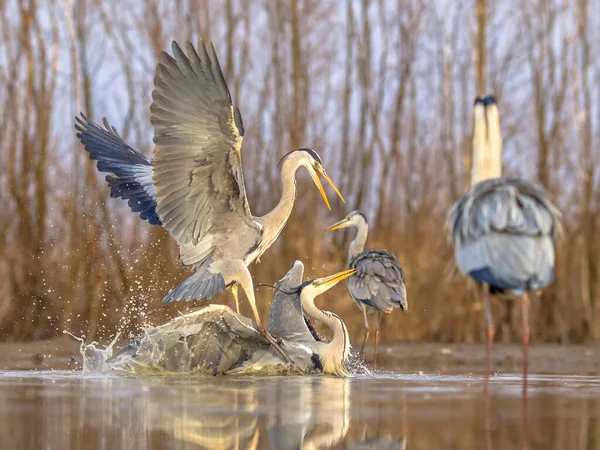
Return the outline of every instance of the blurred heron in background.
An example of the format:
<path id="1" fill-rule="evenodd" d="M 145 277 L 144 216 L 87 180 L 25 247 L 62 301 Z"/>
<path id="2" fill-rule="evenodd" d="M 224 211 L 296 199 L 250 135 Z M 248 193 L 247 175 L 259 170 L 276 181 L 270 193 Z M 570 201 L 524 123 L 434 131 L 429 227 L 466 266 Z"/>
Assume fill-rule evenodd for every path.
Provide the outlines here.
<path id="1" fill-rule="evenodd" d="M 377 320 L 375 332 L 375 350 L 374 367 L 377 366 L 378 347 L 380 334 L 380 319 L 382 313 L 389 314 L 395 308 L 401 308 L 404 312 L 408 310 L 404 271 L 395 255 L 385 250 L 370 249 L 364 250 L 369 228 L 365 215 L 359 211 L 353 211 L 340 221 L 325 229 L 329 231 L 356 226 L 357 230 L 356 238 L 349 244 L 348 261 L 349 269 L 356 269 L 356 273 L 347 280 L 350 296 L 359 308 L 363 311 L 365 331 L 361 351 L 361 355 L 370 332 L 367 314 L 373 311 L 377 313 Z"/>
<path id="2" fill-rule="evenodd" d="M 150 161 L 123 141 L 114 128 L 105 121 L 105 129 L 84 117 L 77 118 L 77 135 L 92 159 L 98 161 L 98 171 L 113 173 L 105 178 L 110 186 L 110 195 L 128 200 L 130 208 L 152 224 L 162 225 L 180 245 L 180 263 L 195 269 L 194 273 L 164 298 L 165 302 L 210 299 L 231 286 L 239 313 L 239 307 L 237 287 L 241 286 L 247 297 L 259 330 L 283 356 L 287 358 L 275 341 L 262 326 L 255 300 L 252 278 L 247 266 L 261 256 L 276 240 L 291 214 L 296 194 L 295 172 L 302 166 L 307 169 L 328 207 L 329 203 L 319 177 L 323 176 L 342 200 L 342 196 L 328 176 L 317 153 L 309 149 L 300 149 L 287 153 L 281 162 L 282 196 L 276 207 L 269 213 L 261 217 L 252 216 L 247 199 L 241 159 L 241 148 L 244 129 L 240 112 L 233 104 L 213 46 L 200 43 L 197 51 L 191 44 L 187 44 L 187 56 L 175 41 L 172 46 L 173 57 L 164 51 L 157 66 L 151 108 L 151 121 L 154 127 L 155 160 Z"/>
<path id="3" fill-rule="evenodd" d="M 280 373 L 286 363 L 278 353 L 274 352 L 268 341 L 259 333 L 250 320 L 236 313 L 225 305 L 211 305 L 178 317 L 160 326 L 147 329 L 144 337 L 126 346 L 107 362 L 113 370 L 141 373 L 154 372 L 184 372 L 197 371 L 217 374 Z M 296 368 L 305 373 L 323 373 L 341 376 L 349 375 L 346 364 L 350 351 L 350 342 L 345 324 L 337 315 L 317 308 L 314 303 L 315 298 L 356 272 L 354 268 L 334 275 L 302 282 L 304 268 L 301 262 L 296 261 L 293 266 L 275 286 L 277 293 L 272 303 L 269 316 L 269 331 L 281 338 L 281 348 L 291 359 Z M 310 317 L 324 323 L 332 329 L 333 337 L 329 343 L 316 340 L 307 327 L 302 310 Z"/>
<path id="4" fill-rule="evenodd" d="M 490 305 L 490 294 L 510 293 L 520 297 L 522 309 L 522 339 L 524 363 L 524 380 L 527 376 L 527 354 L 529 338 L 528 303 L 527 291 L 543 289 L 553 281 L 555 258 L 554 246 L 561 228 L 559 211 L 550 201 L 542 187 L 527 180 L 516 178 L 501 178 L 501 163 L 502 143 L 498 110 L 494 96 L 478 97 L 474 104 L 473 163 L 471 177 L 471 189 L 453 205 L 447 224 L 451 240 L 455 247 L 456 262 L 462 273 L 470 276 L 483 287 L 488 348 L 488 374 L 491 370 L 491 356 L 495 330 Z"/>

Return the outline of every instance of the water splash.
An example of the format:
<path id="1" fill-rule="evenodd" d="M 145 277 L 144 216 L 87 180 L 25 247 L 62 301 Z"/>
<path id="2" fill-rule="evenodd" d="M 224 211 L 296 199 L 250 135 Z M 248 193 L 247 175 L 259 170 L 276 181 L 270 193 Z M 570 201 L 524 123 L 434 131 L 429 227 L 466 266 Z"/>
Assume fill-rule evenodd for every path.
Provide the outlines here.
<path id="1" fill-rule="evenodd" d="M 130 374 L 160 375 L 169 374 L 205 374 L 209 375 L 243 373 L 247 374 L 250 367 L 253 374 L 284 374 L 292 372 L 292 368 L 276 355 L 266 340 L 260 336 L 250 319 L 234 314 L 228 307 L 221 305 L 211 305 L 179 316 L 162 325 L 144 327 L 142 336 L 125 347 L 107 361 L 113 371 Z"/>
<path id="2" fill-rule="evenodd" d="M 69 335 L 80 342 L 80 352 L 83 358 L 83 366 L 82 373 L 86 375 L 91 374 L 99 374 L 111 372 L 111 366 L 106 362 L 113 354 L 113 348 L 121 333 L 118 333 L 108 345 L 103 349 L 97 347 L 98 343 L 94 341 L 89 344 L 85 343 L 84 336 L 79 337 L 64 329 L 63 333 Z"/>
<path id="3" fill-rule="evenodd" d="M 81 342 L 80 349 L 83 359 L 83 374 L 118 373 L 130 375 L 200 374 L 277 375 L 300 374 L 299 370 L 291 364 L 287 364 L 264 337 L 260 335 L 251 319 L 235 314 L 229 307 L 222 305 L 210 305 L 177 317 L 161 325 L 155 326 L 145 325 L 141 336 L 131 342 L 113 355 L 113 347 L 119 335 L 104 349 L 99 348 L 95 341 L 87 345 L 83 339 L 66 332 Z M 320 373 L 315 365 L 313 353 L 305 344 L 290 341 L 286 341 L 283 346 L 301 370 L 307 373 Z M 365 375 L 370 373 L 359 358 L 353 357 L 349 362 L 349 368 L 353 375 Z"/>

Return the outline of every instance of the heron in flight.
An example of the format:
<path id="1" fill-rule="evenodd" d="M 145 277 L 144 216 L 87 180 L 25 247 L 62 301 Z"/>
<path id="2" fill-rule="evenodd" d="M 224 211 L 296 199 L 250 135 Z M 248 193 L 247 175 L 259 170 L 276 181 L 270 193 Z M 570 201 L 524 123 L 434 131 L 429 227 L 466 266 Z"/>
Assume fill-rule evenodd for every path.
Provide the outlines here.
<path id="1" fill-rule="evenodd" d="M 508 293 L 520 297 L 522 310 L 522 340 L 524 360 L 524 380 L 527 376 L 527 352 L 529 340 L 528 301 L 527 291 L 543 289 L 554 280 L 555 243 L 561 228 L 559 211 L 551 202 L 543 188 L 532 182 L 522 179 L 501 177 L 501 162 L 502 142 L 498 110 L 494 96 L 484 96 L 476 99 L 474 105 L 473 161 L 470 190 L 453 205 L 448 222 L 449 236 L 455 247 L 456 262 L 461 272 L 471 277 L 482 286 L 487 334 L 488 374 L 491 369 L 491 356 L 495 330 L 490 307 L 490 294 Z"/>
<path id="2" fill-rule="evenodd" d="M 404 271 L 395 255 L 385 250 L 372 249 L 364 250 L 368 234 L 369 225 L 365 216 L 361 211 L 353 211 L 343 219 L 327 228 L 326 231 L 352 227 L 357 229 L 356 237 L 350 244 L 348 254 L 348 264 L 350 269 L 356 269 L 356 273 L 347 280 L 348 288 L 351 298 L 363 312 L 365 331 L 361 351 L 361 355 L 370 334 L 370 330 L 367 315 L 372 312 L 377 312 L 377 319 L 375 333 L 375 352 L 374 365 L 377 365 L 378 348 L 380 333 L 380 319 L 382 313 L 389 314 L 396 308 L 400 308 L 404 311 L 408 310 Z"/>
<path id="3" fill-rule="evenodd" d="M 257 373 L 276 374 L 286 370 L 290 367 L 257 330 L 251 321 L 223 305 L 211 305 L 178 317 L 163 325 L 147 329 L 144 337 L 128 345 L 106 362 L 114 370 L 141 373 L 152 371 L 163 372 L 184 372 L 197 371 L 215 374 L 242 374 Z M 314 303 L 315 298 L 356 272 L 355 268 L 326 277 L 302 282 L 304 268 L 301 262 L 296 261 L 291 269 L 276 285 L 277 293 L 272 303 L 269 315 L 269 331 L 281 338 L 281 347 L 292 360 L 295 367 L 305 373 L 323 373 L 341 376 L 349 375 L 346 365 L 350 352 L 350 343 L 346 326 L 336 314 L 318 309 Z M 312 319 L 322 321 L 332 329 L 333 337 L 329 343 L 316 340 L 306 325 L 302 310 Z"/>
<path id="4" fill-rule="evenodd" d="M 151 108 L 151 121 L 154 127 L 154 160 L 150 161 L 123 141 L 114 128 L 105 121 L 105 129 L 84 117 L 77 118 L 77 135 L 92 160 L 98 160 L 98 171 L 112 173 L 106 177 L 112 197 L 120 197 L 128 201 L 130 208 L 150 223 L 163 226 L 178 243 L 181 263 L 196 271 L 166 296 L 164 302 L 210 299 L 231 286 L 239 313 L 238 286 L 245 292 L 260 332 L 285 356 L 276 342 L 263 328 L 256 305 L 252 278 L 247 266 L 261 256 L 276 241 L 291 213 L 296 195 L 295 173 L 301 167 L 306 168 L 328 207 L 329 203 L 319 177 L 323 177 L 343 201 L 342 195 L 328 176 L 317 153 L 310 149 L 299 149 L 286 153 L 281 162 L 282 197 L 276 207 L 262 218 L 253 216 L 248 205 L 241 159 L 241 148 L 244 129 L 240 112 L 233 104 L 213 46 L 200 43 L 197 51 L 191 44 L 187 44 L 187 54 L 173 41 L 172 46 L 173 57 L 163 51 L 157 66 Z"/>

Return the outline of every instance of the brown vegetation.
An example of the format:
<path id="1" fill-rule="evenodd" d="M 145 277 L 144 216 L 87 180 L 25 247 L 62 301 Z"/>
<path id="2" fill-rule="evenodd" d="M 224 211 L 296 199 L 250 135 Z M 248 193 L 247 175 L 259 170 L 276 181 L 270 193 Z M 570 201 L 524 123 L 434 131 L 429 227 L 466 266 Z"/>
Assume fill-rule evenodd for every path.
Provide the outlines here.
<path id="1" fill-rule="evenodd" d="M 572 342 L 595 340 L 600 337 L 600 191 L 598 170 L 600 73 L 598 0 L 488 1 L 288 0 L 277 1 L 185 0 L 179 2 L 96 0 L 0 1 L 0 194 L 0 340 L 45 338 L 67 329 L 94 337 L 109 337 L 116 329 L 135 330 L 143 322 L 157 322 L 190 305 L 163 305 L 160 299 L 189 273 L 178 266 L 176 245 L 163 230 L 138 220 L 120 200 L 109 199 L 107 187 L 75 137 L 72 118 L 81 110 L 97 122 L 105 115 L 130 144 L 149 156 L 152 152 L 149 107 L 155 61 L 172 39 L 196 42 L 200 35 L 214 41 L 234 98 L 242 112 L 246 130 L 243 155 L 251 208 L 258 215 L 273 207 L 279 195 L 277 161 L 286 151 L 299 146 L 315 148 L 348 201 L 346 206 L 335 200 L 329 213 L 305 174 L 300 174 L 298 202 L 282 237 L 253 269 L 256 284 L 276 282 L 296 258 L 304 261 L 310 276 L 323 276 L 344 267 L 349 234 L 324 235 L 323 228 L 358 207 L 372 220 L 370 245 L 395 251 L 406 270 L 410 313 L 397 312 L 384 319 L 384 337 L 397 340 L 482 341 L 482 314 L 470 284 L 456 271 L 444 228 L 447 210 L 469 183 L 472 100 L 476 94 L 495 92 L 499 102 L 505 139 L 504 172 L 540 180 L 564 212 L 566 236 L 559 250 L 556 283 L 533 303 L 533 340 Z M 355 337 L 361 333 L 362 318 L 341 285 L 321 302 L 342 315 Z M 511 302 L 493 303 L 501 339 L 509 341 L 518 337 L 518 310 Z M 273 294 L 268 288 L 256 288 L 263 313 Z"/>

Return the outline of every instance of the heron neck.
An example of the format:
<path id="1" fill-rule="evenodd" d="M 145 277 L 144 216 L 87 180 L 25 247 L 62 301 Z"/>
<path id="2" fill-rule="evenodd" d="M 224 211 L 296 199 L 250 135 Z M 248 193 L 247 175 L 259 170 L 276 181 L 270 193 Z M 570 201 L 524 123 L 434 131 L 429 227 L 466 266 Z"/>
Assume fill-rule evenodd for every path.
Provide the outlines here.
<path id="1" fill-rule="evenodd" d="M 281 173 L 282 194 L 280 200 L 273 210 L 257 220 L 262 224 L 264 229 L 263 240 L 272 240 L 271 243 L 276 239 L 286 223 L 292 211 L 296 195 L 296 182 L 295 173 L 301 164 L 295 164 L 293 160 L 287 159 L 283 162 Z"/>
<path id="2" fill-rule="evenodd" d="M 481 181 L 489 179 L 501 177 L 501 150 L 496 148 L 492 149 L 484 148 L 478 147 L 480 148 L 474 148 L 473 157 L 473 163 L 471 175 L 471 186 L 473 186 Z"/>
<path id="3" fill-rule="evenodd" d="M 356 236 L 349 246 L 348 257 L 349 262 L 358 254 L 364 250 L 366 242 L 368 235 L 368 225 L 365 221 L 361 220 L 356 226 L 357 232 Z"/>
<path id="4" fill-rule="evenodd" d="M 328 311 L 321 310 L 315 306 L 314 299 L 303 291 L 301 294 L 301 303 L 305 313 L 311 318 L 324 323 L 332 330 L 333 336 L 332 340 L 328 343 L 322 343 L 322 348 L 319 354 L 325 372 L 343 376 L 347 375 L 346 362 L 350 352 L 350 339 L 345 325 L 341 318 L 335 314 Z"/>
<path id="5" fill-rule="evenodd" d="M 479 182 L 489 179 L 501 177 L 502 161 L 502 139 L 498 112 L 496 107 L 482 114 L 475 114 L 474 120 L 473 141 L 473 155 L 471 175 L 471 187 Z"/>

